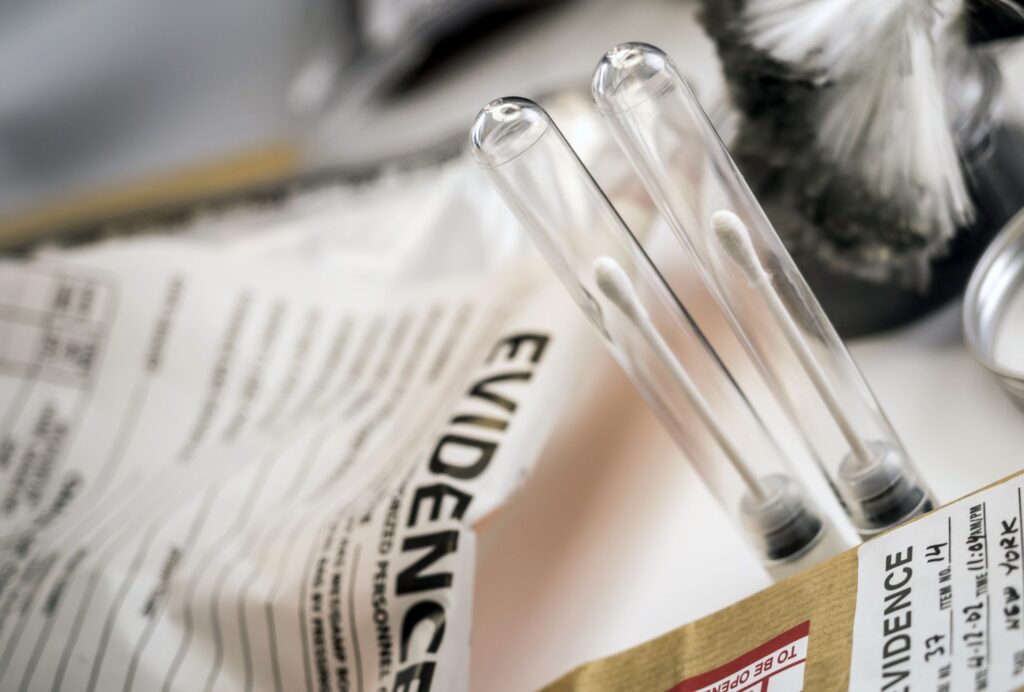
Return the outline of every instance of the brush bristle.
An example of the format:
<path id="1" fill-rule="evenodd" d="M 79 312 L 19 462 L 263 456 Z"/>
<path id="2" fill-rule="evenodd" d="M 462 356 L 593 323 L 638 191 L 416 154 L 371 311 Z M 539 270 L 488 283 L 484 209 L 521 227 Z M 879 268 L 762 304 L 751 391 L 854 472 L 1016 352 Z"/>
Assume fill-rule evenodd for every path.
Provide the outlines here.
<path id="1" fill-rule="evenodd" d="M 895 209 L 910 231 L 926 239 L 946 239 L 972 218 L 973 211 L 953 134 L 945 97 L 947 54 L 965 41 L 957 27 L 963 0 L 749 0 L 744 13 L 747 41 L 800 72 L 831 83 L 822 93 L 818 110 L 817 146 L 843 173 L 860 182 L 875 199 Z"/>

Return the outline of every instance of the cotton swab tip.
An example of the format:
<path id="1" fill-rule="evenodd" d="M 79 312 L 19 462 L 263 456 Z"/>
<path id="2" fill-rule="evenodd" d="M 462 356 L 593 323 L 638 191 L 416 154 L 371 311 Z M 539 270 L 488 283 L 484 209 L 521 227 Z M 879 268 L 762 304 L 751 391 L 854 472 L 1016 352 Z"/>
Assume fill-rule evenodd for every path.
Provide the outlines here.
<path id="1" fill-rule="evenodd" d="M 593 272 L 595 283 L 608 300 L 615 304 L 621 312 L 633 321 L 643 321 L 647 319 L 646 313 L 637 296 L 633 285 L 627 274 L 615 260 L 605 255 L 596 259 L 593 264 Z"/>
<path id="2" fill-rule="evenodd" d="M 755 473 L 745 462 L 741 454 L 708 403 L 655 326 L 638 298 L 632 281 L 616 260 L 603 255 L 593 262 L 593 276 L 599 290 L 633 325 L 652 350 L 656 358 L 661 362 L 668 377 L 691 402 L 697 414 L 704 422 L 754 497 L 759 500 L 764 500 L 764 492 Z M 673 425 L 681 425 L 676 420 Z"/>
<path id="3" fill-rule="evenodd" d="M 720 245 L 731 259 L 741 269 L 751 282 L 756 282 L 763 278 L 765 272 L 752 244 L 748 229 L 735 213 L 721 209 L 713 214 L 711 220 L 711 225 Z"/>

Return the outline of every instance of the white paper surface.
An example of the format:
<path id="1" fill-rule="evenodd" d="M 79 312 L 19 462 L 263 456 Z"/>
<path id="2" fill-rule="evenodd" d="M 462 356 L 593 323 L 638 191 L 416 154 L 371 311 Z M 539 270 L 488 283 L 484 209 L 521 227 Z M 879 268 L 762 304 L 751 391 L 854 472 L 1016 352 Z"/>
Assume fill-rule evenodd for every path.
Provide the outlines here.
<path id="1" fill-rule="evenodd" d="M 484 277 L 423 282 L 390 289 L 365 285 L 284 260 L 246 259 L 183 240 L 152 240 L 102 247 L 67 258 L 5 264 L 0 271 L 0 685 L 0 690 L 461 689 L 467 685 L 475 522 L 498 506 L 520 482 L 549 431 L 576 367 L 570 344 L 555 335 L 571 306 L 558 294 L 538 289 L 531 266 L 521 265 Z"/>
<path id="2" fill-rule="evenodd" d="M 1024 574 L 1022 567 L 1024 475 L 939 509 L 922 519 L 862 545 L 858 553 L 858 586 L 850 680 L 850 690 L 987 690 L 998 692 L 1019 688 L 1024 682 Z"/>

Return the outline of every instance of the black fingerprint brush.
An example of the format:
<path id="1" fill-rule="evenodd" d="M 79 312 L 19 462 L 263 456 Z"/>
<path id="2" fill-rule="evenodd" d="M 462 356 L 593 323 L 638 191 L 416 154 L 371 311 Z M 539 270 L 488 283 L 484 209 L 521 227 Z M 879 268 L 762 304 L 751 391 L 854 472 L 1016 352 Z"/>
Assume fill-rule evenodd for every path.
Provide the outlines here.
<path id="1" fill-rule="evenodd" d="M 742 116 L 731 151 L 828 310 L 835 295 L 841 306 L 829 314 L 846 334 L 867 332 L 900 321 L 909 303 L 935 302 L 950 284 L 947 276 L 934 291 L 934 269 L 952 253 L 959 254 L 956 237 L 988 211 L 978 209 L 969 160 L 977 149 L 991 146 L 989 113 L 998 74 L 988 58 L 973 51 L 969 41 L 971 17 L 964 0 L 706 0 L 702 19 L 718 46 L 734 104 Z M 1019 12 L 1005 0 L 998 0 L 1000 11 Z"/>

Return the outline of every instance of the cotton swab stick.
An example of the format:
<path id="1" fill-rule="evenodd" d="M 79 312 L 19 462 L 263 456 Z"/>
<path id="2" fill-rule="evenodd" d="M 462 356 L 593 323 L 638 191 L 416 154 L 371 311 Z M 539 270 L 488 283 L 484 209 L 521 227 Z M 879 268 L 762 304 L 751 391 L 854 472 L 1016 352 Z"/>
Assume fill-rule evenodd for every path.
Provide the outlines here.
<path id="1" fill-rule="evenodd" d="M 683 368 L 657 329 L 637 297 L 633 284 L 621 266 L 612 258 L 604 256 L 596 259 L 593 264 L 593 275 L 599 289 L 637 329 L 667 369 L 672 380 L 685 394 L 706 426 L 754 497 L 760 500 L 765 499 L 765 493 L 756 475 L 745 461 L 689 375 Z"/>
<path id="2" fill-rule="evenodd" d="M 803 335 L 779 297 L 751 242 L 748 229 L 734 213 L 721 209 L 712 215 L 711 224 L 719 243 L 729 257 L 741 270 L 763 298 L 839 428 L 854 454 L 864 468 L 874 461 L 874 456 L 852 425 L 831 385 Z"/>

